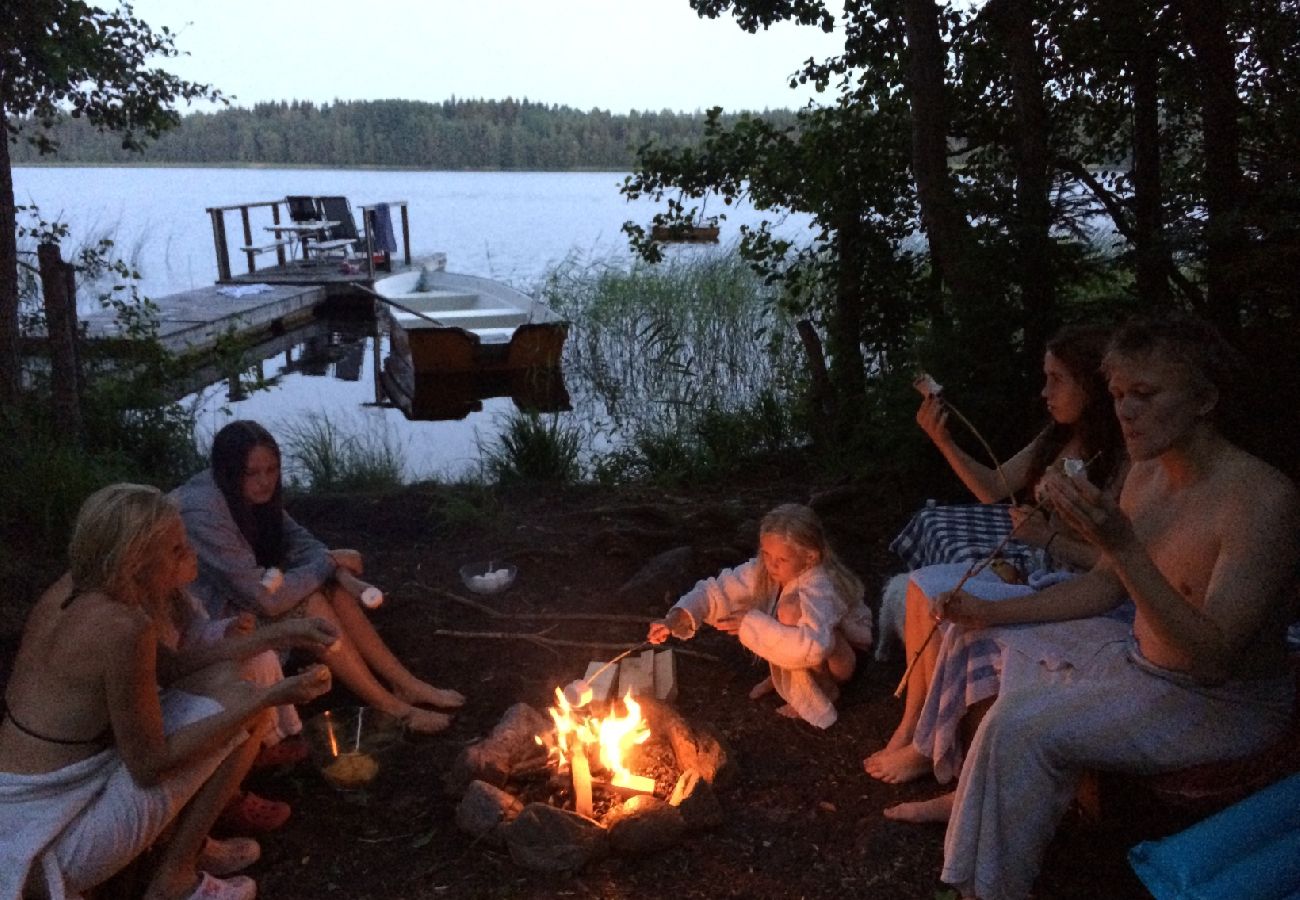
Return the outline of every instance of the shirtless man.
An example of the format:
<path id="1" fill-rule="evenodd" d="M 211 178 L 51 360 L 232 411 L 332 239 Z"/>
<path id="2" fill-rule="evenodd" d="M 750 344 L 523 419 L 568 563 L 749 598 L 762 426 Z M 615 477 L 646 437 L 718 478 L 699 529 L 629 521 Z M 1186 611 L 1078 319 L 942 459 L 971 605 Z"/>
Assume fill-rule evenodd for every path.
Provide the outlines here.
<path id="1" fill-rule="evenodd" d="M 1278 737 L 1286 728 L 1293 701 L 1293 681 L 1286 672 L 1284 638 L 1300 545 L 1300 498 L 1287 477 L 1228 442 L 1213 426 L 1223 345 L 1205 326 L 1187 319 L 1129 324 L 1115 335 L 1104 366 L 1132 465 L 1118 505 L 1081 477 L 1050 476 L 1044 488 L 1062 519 L 1101 552 L 1101 562 L 1088 574 L 1030 597 L 988 604 L 962 592 L 947 598 L 940 614 L 967 627 L 1064 620 L 1098 615 L 1130 596 L 1138 607 L 1132 637 L 1079 649 L 1076 666 L 1052 673 L 1023 655 L 1008 653 L 999 697 L 978 729 L 960 778 L 947 831 L 942 879 L 966 896 L 994 900 L 1028 897 L 1044 852 L 1085 768 L 1152 773 L 1251 754 Z"/>

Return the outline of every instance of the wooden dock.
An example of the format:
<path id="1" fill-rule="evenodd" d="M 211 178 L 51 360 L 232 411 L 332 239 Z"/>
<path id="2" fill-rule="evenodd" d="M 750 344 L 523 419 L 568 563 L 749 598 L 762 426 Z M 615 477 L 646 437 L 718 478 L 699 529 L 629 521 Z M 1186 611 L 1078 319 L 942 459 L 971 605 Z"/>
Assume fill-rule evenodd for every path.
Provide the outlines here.
<path id="1" fill-rule="evenodd" d="M 315 317 L 317 308 L 327 300 L 325 286 L 286 285 L 270 286 L 267 291 L 235 297 L 222 292 L 232 288 L 213 285 L 158 299 L 159 343 L 170 353 L 181 356 L 210 351 L 222 340 L 255 342 L 279 335 Z M 116 340 L 130 340 L 122 331 L 113 311 L 107 310 L 82 317 L 88 338 L 110 344 Z"/>

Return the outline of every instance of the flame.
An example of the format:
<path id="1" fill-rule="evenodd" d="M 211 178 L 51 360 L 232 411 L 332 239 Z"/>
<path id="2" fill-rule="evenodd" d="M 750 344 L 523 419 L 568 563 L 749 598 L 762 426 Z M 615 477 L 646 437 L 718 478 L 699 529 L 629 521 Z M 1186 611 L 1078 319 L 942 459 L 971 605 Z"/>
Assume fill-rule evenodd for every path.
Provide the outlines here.
<path id="1" fill-rule="evenodd" d="M 579 751 L 590 758 L 592 750 L 598 751 L 599 764 L 611 774 L 611 782 L 616 785 L 630 786 L 644 780 L 632 774 L 627 765 L 627 759 L 633 747 L 644 743 L 650 736 L 649 726 L 641 714 L 641 708 L 629 692 L 622 701 L 627 713 L 621 716 L 613 714 L 603 717 L 592 716 L 571 705 L 561 689 L 555 688 L 556 703 L 549 711 L 555 725 L 554 743 L 548 747 L 548 754 L 560 772 L 568 771 L 574 754 Z"/>

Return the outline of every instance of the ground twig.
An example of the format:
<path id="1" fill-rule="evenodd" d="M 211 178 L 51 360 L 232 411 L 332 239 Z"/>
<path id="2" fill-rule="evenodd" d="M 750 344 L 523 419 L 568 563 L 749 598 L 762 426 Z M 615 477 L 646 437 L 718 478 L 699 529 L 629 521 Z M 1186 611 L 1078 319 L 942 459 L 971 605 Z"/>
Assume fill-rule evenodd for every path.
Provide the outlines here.
<path id="1" fill-rule="evenodd" d="M 594 621 L 646 624 L 655 621 L 655 617 L 624 614 L 616 614 L 569 612 L 504 612 L 480 602 L 447 590 L 433 588 L 416 582 L 418 586 L 425 590 L 445 597 L 457 603 L 467 606 L 494 618 L 522 620 Z"/>

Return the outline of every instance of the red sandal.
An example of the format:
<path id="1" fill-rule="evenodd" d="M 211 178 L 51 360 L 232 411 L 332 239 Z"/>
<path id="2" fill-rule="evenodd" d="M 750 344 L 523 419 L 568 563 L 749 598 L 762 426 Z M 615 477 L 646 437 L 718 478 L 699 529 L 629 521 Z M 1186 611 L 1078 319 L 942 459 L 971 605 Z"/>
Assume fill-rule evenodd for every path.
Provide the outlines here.
<path id="1" fill-rule="evenodd" d="M 275 744 L 263 746 L 260 750 L 252 765 L 253 769 L 275 768 L 292 766 L 306 759 L 309 754 L 308 746 L 303 738 L 299 734 L 284 739 Z"/>
<path id="2" fill-rule="evenodd" d="M 216 823 L 222 830 L 237 833 L 259 833 L 273 831 L 283 826 L 290 816 L 291 808 L 287 803 L 265 799 L 247 791 L 242 791 L 229 802 Z"/>

